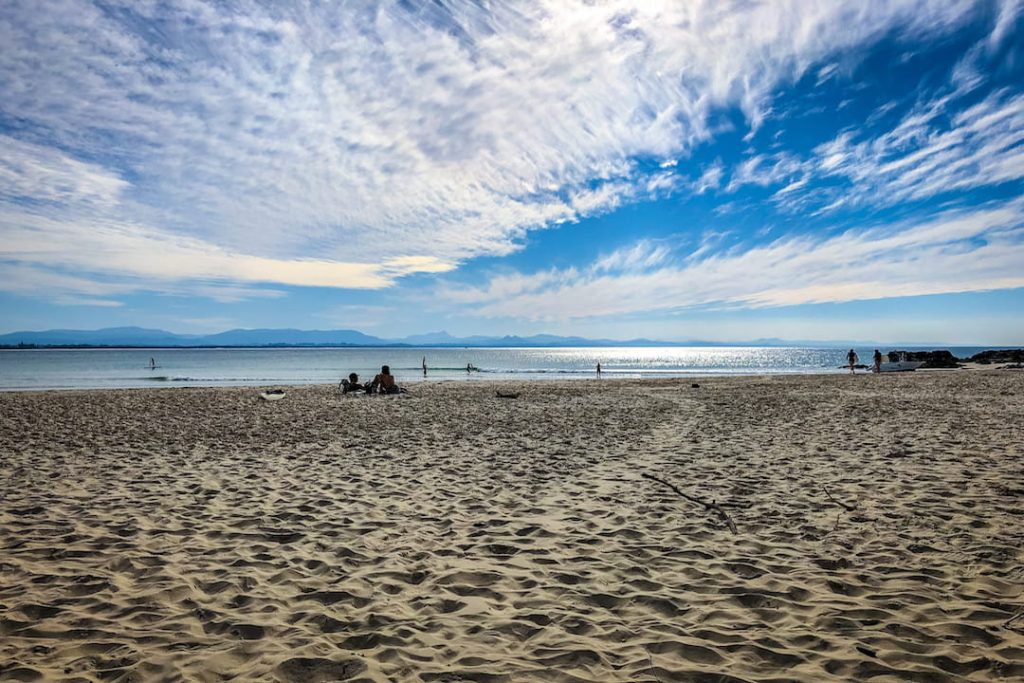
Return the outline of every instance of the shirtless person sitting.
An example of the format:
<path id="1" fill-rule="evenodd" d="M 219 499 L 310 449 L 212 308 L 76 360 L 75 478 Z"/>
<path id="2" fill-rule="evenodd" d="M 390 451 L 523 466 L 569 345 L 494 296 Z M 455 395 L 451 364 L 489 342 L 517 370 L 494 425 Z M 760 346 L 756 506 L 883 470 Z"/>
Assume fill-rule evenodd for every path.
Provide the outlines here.
<path id="1" fill-rule="evenodd" d="M 395 394 L 399 393 L 399 389 L 393 375 L 391 375 L 389 365 L 383 365 L 380 373 L 376 375 L 372 382 L 366 385 L 367 394 L 375 392 L 383 394 Z"/>

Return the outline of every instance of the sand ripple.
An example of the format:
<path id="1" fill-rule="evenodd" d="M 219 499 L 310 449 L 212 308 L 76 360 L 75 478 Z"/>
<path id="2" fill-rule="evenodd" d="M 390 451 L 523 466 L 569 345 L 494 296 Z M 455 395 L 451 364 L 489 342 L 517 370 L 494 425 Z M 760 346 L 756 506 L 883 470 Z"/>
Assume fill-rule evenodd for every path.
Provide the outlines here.
<path id="1" fill-rule="evenodd" d="M 188 389 L 0 394 L 0 680 L 153 680 L 406 681 L 629 681 L 1018 680 L 1024 677 L 1024 624 L 1005 624 L 1021 610 L 1024 554 L 1024 386 L 1006 372 L 953 372 L 894 377 L 742 378 L 689 381 L 539 383 L 517 386 L 517 400 L 496 400 L 491 385 L 428 385 L 406 398 L 340 398 L 326 387 L 295 388 L 279 403 L 260 403 L 249 389 Z M 734 536 L 716 515 L 639 476 L 649 472 L 725 506 L 740 531 Z"/>

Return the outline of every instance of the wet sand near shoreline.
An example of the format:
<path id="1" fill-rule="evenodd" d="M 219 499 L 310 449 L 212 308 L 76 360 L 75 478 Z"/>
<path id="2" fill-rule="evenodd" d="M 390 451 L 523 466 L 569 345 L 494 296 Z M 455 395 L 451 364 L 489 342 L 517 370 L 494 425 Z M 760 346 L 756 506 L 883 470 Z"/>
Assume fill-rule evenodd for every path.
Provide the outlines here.
<path id="1" fill-rule="evenodd" d="M 0 393 L 0 680 L 131 681 L 135 680 L 424 681 L 896 681 L 1020 680 L 1024 671 L 1024 591 L 1024 374 L 990 369 L 875 376 L 790 376 L 672 380 L 420 384 L 403 397 L 340 397 L 333 387 L 290 387 L 284 400 L 261 403 L 254 388 Z M 642 474 L 657 476 L 696 500 L 690 500 Z M 520 393 L 517 399 L 496 399 L 496 388 Z"/>

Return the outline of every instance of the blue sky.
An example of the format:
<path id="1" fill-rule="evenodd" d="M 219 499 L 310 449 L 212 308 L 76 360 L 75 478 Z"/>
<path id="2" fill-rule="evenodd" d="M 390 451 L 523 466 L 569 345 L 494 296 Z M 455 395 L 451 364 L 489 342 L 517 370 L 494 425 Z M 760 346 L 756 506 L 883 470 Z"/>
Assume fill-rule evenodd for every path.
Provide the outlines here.
<path id="1" fill-rule="evenodd" d="M 1024 345 L 1024 1 L 695 0 L 691 2 L 550 0 L 480 5 L 469 2 L 258 2 L 11 0 L 0 8 L 0 330 L 137 325 L 206 333 L 236 327 L 353 328 L 385 337 L 445 329 L 453 334 L 556 333 L 625 338 L 741 340 L 766 337 Z"/>

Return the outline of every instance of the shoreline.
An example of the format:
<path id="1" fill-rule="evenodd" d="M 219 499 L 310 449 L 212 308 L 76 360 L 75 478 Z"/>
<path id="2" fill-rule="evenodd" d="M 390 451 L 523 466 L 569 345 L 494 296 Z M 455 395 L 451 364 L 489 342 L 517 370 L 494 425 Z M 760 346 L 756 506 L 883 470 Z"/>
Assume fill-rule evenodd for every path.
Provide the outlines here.
<path id="1" fill-rule="evenodd" d="M 740 378 L 809 377 L 830 377 L 851 375 L 845 368 L 824 368 L 819 371 L 731 372 L 709 372 L 697 371 L 687 374 L 674 374 L 672 370 L 661 373 L 646 371 L 625 371 L 605 370 L 603 376 L 598 378 L 593 371 L 559 371 L 516 374 L 487 371 L 477 372 L 471 377 L 416 378 L 403 380 L 401 386 L 420 387 L 438 384 L 548 383 L 555 382 L 646 382 L 703 380 Z M 294 389 L 305 387 L 337 387 L 337 383 L 313 382 L 285 383 L 192 384 L 190 380 L 173 380 L 151 379 L 152 384 L 142 385 L 107 386 L 29 387 L 0 387 L 0 393 L 121 391 L 126 390 L 142 391 L 180 389 L 247 389 L 260 390 L 282 388 Z M 881 373 L 883 376 L 963 372 L 1014 371 L 1023 368 L 994 364 L 964 363 L 958 368 L 919 368 L 913 371 Z M 858 376 L 879 374 L 868 370 L 859 369 L 854 375 Z M 645 372 L 652 373 L 648 376 L 642 376 Z"/>
<path id="2" fill-rule="evenodd" d="M 399 384 L 422 385 L 424 358 L 429 370 L 426 383 L 442 380 L 500 382 L 557 381 L 595 378 L 598 365 L 603 368 L 602 379 L 657 379 L 674 377 L 695 380 L 723 376 L 802 375 L 847 374 L 846 352 L 831 349 L 795 348 L 784 349 L 766 347 L 757 349 L 685 348 L 605 349 L 600 348 L 548 349 L 411 350 L 407 349 L 316 349 L 181 350 L 154 352 L 144 350 L 78 351 L 50 351 L 27 355 L 0 352 L 0 391 L 141 388 L 173 386 L 250 386 L 255 387 L 333 384 L 352 371 L 365 378 L 375 375 L 383 364 L 390 365 Z M 907 363 L 886 367 L 954 368 L 962 364 L 948 352 L 929 351 L 915 357 L 912 351 L 899 353 Z M 957 350 L 957 355 L 975 354 L 985 367 L 999 367 L 1004 359 L 1024 359 L 1024 351 L 991 352 L 965 348 Z M 467 364 L 480 370 L 467 375 Z M 863 366 L 858 373 L 870 370 Z"/>
<path id="3" fill-rule="evenodd" d="M 1018 374 L 993 371 L 897 373 L 870 381 L 841 374 L 726 377 L 687 379 L 429 383 L 408 397 L 341 398 L 330 384 L 298 386 L 284 400 L 262 404 L 251 387 L 7 392 L 0 401 L 0 678 L 325 680 L 392 681 L 662 681 L 731 676 L 733 680 L 839 681 L 861 679 L 989 680 L 1024 676 L 1024 632 L 1009 622 L 1024 607 L 1023 392 Z M 663 478 L 690 497 L 722 507 L 736 526 L 735 534 L 717 513 L 643 476 Z M 494 397 L 510 383 L 520 395 L 515 400 Z"/>

